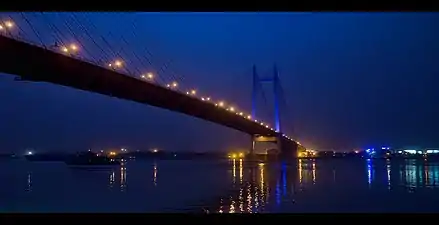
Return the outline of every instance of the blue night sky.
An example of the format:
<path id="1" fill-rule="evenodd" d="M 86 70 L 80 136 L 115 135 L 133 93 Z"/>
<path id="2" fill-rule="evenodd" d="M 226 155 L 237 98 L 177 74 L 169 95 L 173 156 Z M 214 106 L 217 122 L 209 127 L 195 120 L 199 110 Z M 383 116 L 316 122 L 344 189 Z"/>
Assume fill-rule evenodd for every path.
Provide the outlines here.
<path id="1" fill-rule="evenodd" d="M 197 88 L 199 93 L 205 93 L 213 98 L 230 102 L 247 112 L 251 110 L 251 67 L 256 63 L 261 77 L 270 76 L 274 62 L 278 65 L 283 88 L 290 109 L 283 114 L 285 131 L 308 147 L 320 149 L 347 149 L 379 145 L 439 147 L 438 131 L 439 123 L 439 93 L 437 89 L 439 82 L 439 14 L 435 13 L 128 13 L 124 14 L 98 13 L 61 13 L 43 15 L 26 13 L 26 17 L 48 45 L 55 43 L 54 33 L 49 31 L 48 20 L 66 35 L 61 41 L 80 43 L 82 57 L 99 58 L 103 63 L 114 59 L 101 52 L 87 37 L 81 28 L 87 27 L 97 42 L 103 45 L 101 35 L 105 36 L 113 47 L 106 52 L 118 51 L 129 69 L 159 73 L 159 68 L 164 64 L 168 65 L 162 77 L 172 82 L 171 75 L 176 73 L 183 88 Z M 144 149 L 156 147 L 172 151 L 224 151 L 235 147 L 250 148 L 250 138 L 245 134 L 208 122 L 154 107 L 44 83 L 15 82 L 12 76 L 0 74 L 0 152 L 22 151 L 26 148 L 65 151 L 76 151 L 92 148 L 126 147 Z M 2 18 L 11 17 L 22 29 L 21 36 L 37 41 L 20 13 L 1 13 Z M 136 62 L 132 52 L 152 60 L 154 66 L 146 67 Z M 261 117 L 273 125 L 268 108 L 264 107 Z M 75 23 L 74 17 L 82 22 L 83 27 Z M 71 30 L 66 28 L 64 21 L 68 21 Z M 146 54 L 145 47 L 153 56 Z M 265 90 L 268 95 L 270 85 Z"/>

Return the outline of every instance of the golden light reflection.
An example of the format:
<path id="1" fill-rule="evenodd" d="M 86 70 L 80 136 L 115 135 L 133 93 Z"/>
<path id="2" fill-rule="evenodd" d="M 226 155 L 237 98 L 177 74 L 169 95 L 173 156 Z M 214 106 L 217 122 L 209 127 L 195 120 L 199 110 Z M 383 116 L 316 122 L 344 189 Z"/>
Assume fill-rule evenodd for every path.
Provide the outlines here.
<path id="1" fill-rule="evenodd" d="M 248 213 L 252 213 L 252 194 L 251 189 L 252 185 L 249 183 L 247 187 L 247 211 Z"/>
<path id="2" fill-rule="evenodd" d="M 316 182 L 316 165 L 315 160 L 313 160 L 312 165 L 312 179 L 314 185 Z"/>
<path id="3" fill-rule="evenodd" d="M 239 192 L 235 192 L 235 194 L 231 194 L 228 198 L 224 198 L 227 202 L 223 202 L 223 198 L 221 198 L 220 205 L 217 212 L 222 213 L 222 212 L 235 213 L 256 213 L 262 210 L 267 203 L 268 199 L 268 186 L 266 190 L 266 171 L 264 167 L 265 163 L 261 163 L 257 166 L 249 165 L 250 174 L 249 181 L 243 182 L 239 185 Z M 240 174 L 245 175 L 241 172 L 242 164 L 242 160 L 240 160 Z M 230 199 L 229 201 L 226 199 Z"/>
<path id="4" fill-rule="evenodd" d="M 115 171 L 112 171 L 109 177 L 109 186 L 112 187 L 113 187 L 115 180 Z"/>
<path id="5" fill-rule="evenodd" d="M 303 164 L 302 163 L 302 159 L 299 159 L 298 169 L 299 177 L 299 184 L 302 184 L 303 180 L 302 169 Z"/>
<path id="6" fill-rule="evenodd" d="M 233 176 L 233 183 L 237 182 L 236 181 L 236 159 L 233 159 L 233 166 L 232 170 Z"/>
<path id="7" fill-rule="evenodd" d="M 220 206 L 218 212 L 219 213 L 223 213 L 224 212 L 223 209 L 224 208 L 223 205 L 223 200 L 221 197 L 220 202 Z"/>
<path id="8" fill-rule="evenodd" d="M 127 173 L 125 165 L 121 164 L 120 173 L 121 173 L 120 176 L 120 187 L 121 191 L 125 191 L 126 187 L 126 179 Z"/>
<path id="9" fill-rule="evenodd" d="M 260 186 L 261 194 L 261 198 L 264 198 L 265 193 L 264 192 L 265 188 L 264 171 L 265 173 L 264 168 L 264 164 L 262 163 L 259 164 L 260 176 Z"/>
<path id="10" fill-rule="evenodd" d="M 259 188 L 255 187 L 255 193 L 254 191 L 255 195 L 255 199 L 254 197 L 255 205 L 255 209 L 258 210 L 260 206 L 259 205 L 259 200 L 258 189 Z"/>
<path id="11" fill-rule="evenodd" d="M 232 200 L 230 206 L 229 213 L 235 213 L 235 202 L 236 201 Z"/>
<path id="12" fill-rule="evenodd" d="M 240 159 L 239 166 L 239 174 L 240 184 L 244 183 L 243 182 L 243 159 Z"/>
<path id="13" fill-rule="evenodd" d="M 239 208 L 240 212 L 244 212 L 244 208 L 243 193 L 243 187 L 241 187 L 240 190 L 238 200 L 239 204 Z"/>

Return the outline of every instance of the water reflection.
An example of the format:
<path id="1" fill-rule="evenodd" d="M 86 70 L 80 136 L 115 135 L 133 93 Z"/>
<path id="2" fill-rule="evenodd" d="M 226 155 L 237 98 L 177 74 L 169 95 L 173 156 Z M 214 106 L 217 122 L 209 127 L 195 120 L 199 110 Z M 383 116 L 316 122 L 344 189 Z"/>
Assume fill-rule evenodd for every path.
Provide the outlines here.
<path id="1" fill-rule="evenodd" d="M 429 162 L 425 160 L 407 159 L 399 160 L 392 160 L 388 159 L 384 160 L 378 159 L 372 160 L 368 159 L 367 162 L 367 179 L 369 188 L 374 188 L 382 186 L 386 186 L 389 191 L 395 187 L 402 187 L 407 188 L 410 192 L 417 188 L 435 188 L 439 187 L 438 183 L 439 179 L 439 162 Z M 378 178 L 384 176 L 386 177 L 383 179 Z"/>
<path id="2" fill-rule="evenodd" d="M 112 188 L 114 184 L 115 180 L 115 172 L 114 170 L 112 171 L 111 172 L 109 176 L 109 187 Z"/>
<path id="3" fill-rule="evenodd" d="M 267 179 L 267 166 L 263 163 L 258 164 L 250 163 L 247 166 L 245 161 L 241 159 L 239 161 L 239 168 L 236 168 L 236 159 L 231 159 L 233 181 L 236 182 L 236 172 L 233 171 L 239 170 L 239 184 L 235 193 L 225 198 L 221 198 L 217 212 L 221 213 L 225 212 L 230 213 L 254 213 L 263 211 L 267 202 L 267 197 L 268 199 L 270 189 L 268 187 L 266 177 Z M 283 180 L 285 182 L 287 178 L 285 173 Z M 279 197 L 282 191 L 278 190 Z M 281 187 L 277 185 L 278 189 Z M 282 182 L 282 187 L 284 186 Z"/>
<path id="4" fill-rule="evenodd" d="M 367 165 L 368 183 L 370 189 L 372 183 L 373 177 L 373 172 L 372 163 L 371 159 L 367 159 L 366 163 Z"/>
<path id="5" fill-rule="evenodd" d="M 121 163 L 120 172 L 120 189 L 122 192 L 126 190 L 127 183 L 126 179 L 127 177 L 127 173 L 126 162 L 122 161 Z"/>
<path id="6" fill-rule="evenodd" d="M 239 175 L 240 183 L 242 186 L 243 180 L 243 159 L 240 159 L 239 162 Z"/>
<path id="7" fill-rule="evenodd" d="M 154 161 L 153 168 L 153 185 L 156 186 L 157 186 L 157 175 L 158 171 L 157 166 L 157 162 Z"/>
<path id="8" fill-rule="evenodd" d="M 129 202 L 134 202 L 143 194 L 148 193 L 152 195 L 147 198 L 157 198 L 152 202 L 156 203 L 168 197 L 155 195 L 169 189 L 168 196 L 174 193 L 173 199 L 188 196 L 182 203 L 190 205 L 192 196 L 196 196 L 203 191 L 203 206 L 208 207 L 210 212 L 229 213 L 291 212 L 325 207 L 332 209 L 346 205 L 347 209 L 364 207 L 375 199 L 382 202 L 373 204 L 370 208 L 377 208 L 393 200 L 383 200 L 389 196 L 406 201 L 411 198 L 400 197 L 401 193 L 429 191 L 426 195 L 433 195 L 432 189 L 437 189 L 439 185 L 439 162 L 435 161 L 394 159 L 350 160 L 346 159 L 336 160 L 301 159 L 293 163 L 272 162 L 260 163 L 254 163 L 239 159 L 231 159 L 226 165 L 222 164 L 211 172 L 205 172 L 206 164 L 201 167 L 193 167 L 194 161 L 161 162 L 161 184 L 160 189 L 153 187 L 157 185 L 158 163 L 153 161 L 140 162 L 134 165 L 130 163 L 124 162 L 118 167 L 107 170 L 89 171 L 61 167 L 57 170 L 64 170 L 69 172 L 58 172 L 54 174 L 59 178 L 49 180 L 47 171 L 56 171 L 51 169 L 27 169 L 20 172 L 16 190 L 23 192 L 24 186 L 27 192 L 32 192 L 25 196 L 39 196 L 44 189 L 51 190 L 50 195 L 58 191 L 60 195 L 66 190 L 73 192 L 77 190 L 87 190 L 81 193 L 92 196 L 101 195 L 107 197 L 110 190 L 114 196 L 121 195 L 120 199 L 131 197 Z M 220 180 L 224 186 L 213 191 L 218 185 L 211 185 L 212 181 L 206 182 L 215 171 L 220 171 L 213 180 Z M 191 188 L 180 188 L 184 193 L 176 193 L 175 188 L 178 182 L 187 183 Z M 215 195 L 214 204 L 206 204 L 205 198 L 209 198 L 210 194 Z M 196 177 L 190 181 L 186 176 L 199 172 L 198 176 L 206 176 L 202 178 Z M 182 168 L 192 171 L 182 178 Z M 198 182 L 199 190 L 188 183 Z M 145 190 L 146 186 L 152 188 L 143 193 L 134 190 Z M 392 203 L 399 206 L 411 204 Z M 163 203 L 163 208 L 168 207 L 167 203 Z M 47 185 L 43 189 L 40 185 Z M 209 168 L 214 166 L 208 163 Z M 205 188 L 201 185 L 210 185 Z M 126 179 L 129 173 L 130 179 Z M 64 177 L 69 174 L 69 178 Z"/>
<path id="9" fill-rule="evenodd" d="M 389 191 L 391 188 L 391 164 L 390 159 L 386 159 L 386 164 L 387 180 L 387 184 Z"/>
<path id="10" fill-rule="evenodd" d="M 303 185 L 304 184 L 315 184 L 316 182 L 316 163 L 315 159 L 299 159 L 298 162 L 298 170 L 299 184 L 301 188 Z"/>
<path id="11" fill-rule="evenodd" d="M 115 183 L 117 185 L 116 181 L 117 182 L 119 183 L 119 190 L 122 192 L 126 191 L 127 185 L 127 168 L 126 161 L 121 161 L 121 164 L 119 168 L 114 168 L 109 171 L 108 180 L 108 187 L 111 189 L 115 187 Z M 94 170 L 90 170 L 91 173 Z"/>
<path id="12" fill-rule="evenodd" d="M 268 209 L 272 211 L 287 204 L 295 204 L 297 197 L 315 189 L 320 193 L 333 186 L 334 190 L 344 190 L 356 189 L 355 193 L 362 193 L 366 196 L 365 190 L 361 189 L 367 181 L 368 189 L 380 189 L 391 191 L 398 187 L 406 188 L 410 191 L 415 188 L 435 188 L 439 186 L 439 162 L 431 162 L 411 160 L 400 161 L 387 159 L 378 159 L 357 161 L 343 160 L 339 161 L 308 159 L 299 159 L 296 164 L 289 164 L 276 162 L 255 165 L 250 162 L 240 160 L 238 169 L 236 160 L 231 160 L 232 171 L 239 170 L 239 183 L 236 187 L 236 191 L 230 195 L 221 199 L 220 204 L 214 211 L 218 212 L 241 213 L 255 213 L 262 212 Z M 232 172 L 234 182 L 237 174 Z M 338 179 L 334 180 L 337 173 Z M 344 192 L 340 191 L 340 195 Z"/>
<path id="13" fill-rule="evenodd" d="M 32 190 L 32 173 L 30 172 L 28 172 L 27 177 L 27 185 L 26 190 L 27 192 L 31 192 Z"/>

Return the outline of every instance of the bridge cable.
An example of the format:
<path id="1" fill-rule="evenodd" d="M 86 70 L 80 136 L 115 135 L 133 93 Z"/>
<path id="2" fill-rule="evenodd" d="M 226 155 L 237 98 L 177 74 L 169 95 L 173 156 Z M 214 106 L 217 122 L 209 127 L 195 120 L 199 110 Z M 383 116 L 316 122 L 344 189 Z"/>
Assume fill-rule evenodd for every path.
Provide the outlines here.
<path id="1" fill-rule="evenodd" d="M 103 59 L 101 60 L 98 59 L 96 63 L 101 66 L 107 65 L 105 61 L 108 61 L 109 58 L 108 55 L 102 47 L 102 46 L 98 44 L 92 36 L 87 28 L 88 27 L 85 27 L 76 14 L 72 13 L 71 12 L 72 17 L 77 24 L 81 27 L 85 34 L 93 43 L 97 48 L 101 51 Z M 107 60 L 104 59 L 107 58 Z M 102 65 L 103 64 L 105 65 Z"/>
<path id="2" fill-rule="evenodd" d="M 133 19 L 130 24 L 132 25 L 133 29 L 131 29 L 132 35 L 133 33 L 133 37 L 135 37 L 138 35 L 135 32 L 136 29 L 137 31 L 137 28 L 133 22 Z M 162 83 L 166 84 L 167 83 L 165 79 L 162 77 L 162 73 L 161 75 L 158 70 L 155 70 L 156 74 L 162 82 Z M 148 56 L 143 57 L 145 58 L 150 66 L 154 69 L 156 67 Z M 149 54 L 152 59 L 152 55 L 147 48 L 143 45 L 142 44 L 143 51 L 144 51 L 148 54 Z"/>
<path id="3" fill-rule="evenodd" d="M 18 35 L 14 35 L 14 33 L 12 33 L 9 29 L 3 28 L 7 31 L 6 32 L 11 38 L 16 39 L 20 39 L 23 34 L 24 36 L 24 33 L 26 33 L 22 28 L 22 26 L 17 26 L 19 25 L 15 22 L 15 27 L 18 28 Z M 7 21 L 12 21 L 12 22 L 17 20 L 14 20 L 13 15 L 5 15 L 7 16 L 2 16 L 7 18 Z M 3 25 L 3 22 L 0 22 L 1 25 Z"/>
<path id="4" fill-rule="evenodd" d="M 38 41 L 40 41 L 41 46 L 45 48 L 47 47 L 45 45 L 44 42 L 39 34 L 35 28 L 31 25 L 29 21 L 26 17 L 23 12 L 20 12 L 20 15 L 29 27 L 30 28 L 32 33 L 37 37 Z M 26 39 L 27 35 L 25 32 L 23 39 L 27 40 Z"/>
<path id="5" fill-rule="evenodd" d="M 147 57 L 144 57 L 147 59 L 151 66 L 156 67 L 157 71 L 155 71 L 159 74 L 163 74 L 160 76 L 164 76 L 166 71 L 163 65 L 159 66 L 160 65 L 153 65 L 152 61 Z M 131 19 L 130 23 L 133 28 L 134 29 L 131 29 L 133 36 L 133 37 L 137 37 L 138 36 L 136 32 L 138 29 L 138 28 L 135 21 L 133 17 L 131 17 Z M 152 53 L 147 49 L 145 45 L 143 45 L 143 49 L 147 51 L 145 52 L 149 55 L 152 60 L 153 56 Z M 181 81 L 176 78 L 177 77 L 171 75 L 171 81 L 175 81 L 181 83 Z M 167 83 L 166 81 L 165 83 Z"/>
<path id="6" fill-rule="evenodd" d="M 73 37 L 76 41 L 77 42 L 79 42 L 81 40 L 80 37 L 78 37 L 71 27 L 71 25 L 67 19 L 68 18 L 64 19 L 63 18 L 64 23 L 66 26 L 68 30 L 69 30 Z M 84 52 L 92 58 L 92 60 L 97 61 L 88 49 L 88 48 L 84 47 L 82 48 L 80 49 L 85 51 Z M 80 56 L 79 59 L 81 59 Z"/>
<path id="7" fill-rule="evenodd" d="M 289 105 L 285 97 L 285 93 L 280 81 L 280 77 L 279 79 L 279 91 L 280 91 L 279 95 L 281 96 L 283 105 L 285 109 L 286 114 L 289 115 L 290 115 L 290 110 Z M 289 131 L 291 132 L 291 135 L 294 135 L 294 129 L 295 131 L 292 120 L 286 120 L 288 124 Z"/>
<path id="8" fill-rule="evenodd" d="M 108 55 L 109 55 L 109 61 L 115 60 L 113 59 L 116 58 L 121 58 L 120 56 L 109 43 L 105 37 L 101 34 L 100 35 L 99 31 L 92 21 L 85 15 L 83 15 L 82 18 L 84 18 L 84 22 L 87 23 L 88 23 L 88 27 L 92 29 L 96 35 L 100 37 L 100 38 L 103 42 L 103 45 L 106 45 L 107 47 L 110 52 Z M 104 46 L 101 46 L 103 52 L 107 52 L 104 50 Z M 94 38 L 90 37 L 94 40 L 96 39 Z M 84 12 L 83 14 L 85 14 Z M 85 25 L 84 27 L 86 27 Z"/>
<path id="9" fill-rule="evenodd" d="M 108 47 L 111 52 L 117 57 L 115 58 L 122 58 L 119 53 L 114 50 L 114 48 L 107 40 L 103 35 L 99 33 L 99 30 L 95 25 L 89 18 L 84 16 L 88 22 L 98 33 L 98 35 Z M 127 73 L 129 73 L 126 75 L 132 74 L 128 67 L 126 65 L 124 68 Z M 121 49 L 124 54 L 126 54 L 126 52 L 122 49 Z M 109 32 L 110 36 L 112 36 L 111 33 L 110 34 Z"/>
<path id="10" fill-rule="evenodd" d="M 63 45 L 65 46 L 65 41 L 64 43 L 65 37 L 60 31 L 57 26 L 53 23 L 51 21 L 46 14 L 43 13 L 45 12 L 40 12 L 41 15 L 46 24 L 48 25 L 50 30 L 51 30 L 52 37 L 55 36 L 54 39 L 55 39 L 55 43 L 51 43 L 54 44 L 51 46 L 57 46 L 55 45 L 59 42 Z"/>
<path id="11" fill-rule="evenodd" d="M 258 76 L 257 75 L 258 82 L 258 86 L 261 91 L 260 95 L 262 96 L 263 102 L 264 103 L 263 112 L 267 114 L 261 117 L 262 120 L 265 116 L 270 115 L 271 118 L 272 111 L 267 99 L 262 80 L 264 80 L 265 79 Z M 269 81 L 274 85 L 270 78 L 269 77 Z M 263 74 L 265 74 L 264 72 Z"/>
<path id="12" fill-rule="evenodd" d="M 131 24 L 134 29 L 132 30 L 134 35 L 137 36 L 135 32 L 135 31 L 139 30 L 137 25 L 136 22 L 132 16 Z M 175 73 L 172 74 L 172 70 L 170 75 L 171 75 L 173 80 L 178 82 L 182 84 L 183 84 L 183 79 L 175 76 Z M 166 63 L 162 63 L 164 64 L 160 66 L 159 69 L 162 73 L 165 73 L 168 66 L 167 67 Z M 153 56 L 151 52 L 144 45 L 144 48 L 151 58 L 153 58 Z"/>

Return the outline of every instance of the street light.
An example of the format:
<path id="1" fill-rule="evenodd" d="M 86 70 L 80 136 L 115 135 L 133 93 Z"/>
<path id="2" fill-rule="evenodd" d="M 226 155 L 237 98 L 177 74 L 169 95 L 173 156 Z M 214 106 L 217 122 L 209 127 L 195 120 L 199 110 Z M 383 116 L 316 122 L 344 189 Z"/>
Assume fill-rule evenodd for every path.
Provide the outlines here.
<path id="1" fill-rule="evenodd" d="M 63 46 L 62 48 L 61 46 L 61 51 L 67 53 L 69 52 L 69 49 L 67 47 Z"/>
<path id="2" fill-rule="evenodd" d="M 72 45 L 71 43 L 70 48 L 72 51 L 77 51 L 78 49 L 77 45 L 73 44 Z"/>
<path id="3" fill-rule="evenodd" d="M 7 28 L 11 28 L 14 27 L 14 23 L 12 21 L 8 20 L 9 21 L 5 21 L 4 23 Z"/>
<path id="4" fill-rule="evenodd" d="M 123 66 L 123 62 L 120 60 L 116 60 L 112 63 L 109 63 L 108 66 L 114 69 L 115 68 L 121 68 Z"/>

